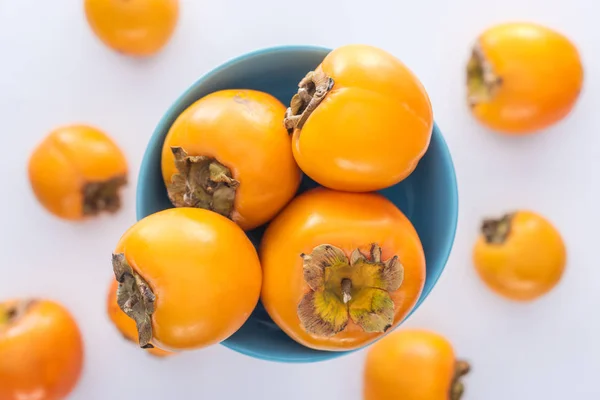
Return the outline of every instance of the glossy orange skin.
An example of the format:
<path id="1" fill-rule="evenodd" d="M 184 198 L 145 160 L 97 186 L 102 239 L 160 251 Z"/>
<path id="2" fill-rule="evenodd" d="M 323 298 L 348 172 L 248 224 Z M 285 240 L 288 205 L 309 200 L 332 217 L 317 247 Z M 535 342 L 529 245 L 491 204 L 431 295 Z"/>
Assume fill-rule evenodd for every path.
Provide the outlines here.
<path id="1" fill-rule="evenodd" d="M 152 344 L 164 350 L 174 351 L 200 348 L 221 342 L 237 331 L 249 317 L 259 299 L 262 275 L 260 264 L 255 248 L 242 230 L 232 221 L 211 211 L 191 208 L 172 208 L 153 214 L 139 221 L 124 234 L 117 245 L 115 253 L 124 253 L 128 263 L 149 285 L 156 296 L 155 311 L 152 317 L 153 337 Z"/>
<path id="2" fill-rule="evenodd" d="M 115 142 L 103 132 L 94 127 L 85 125 L 69 125 L 55 129 L 40 142 L 29 157 L 28 174 L 32 189 L 38 201 L 51 213 L 58 217 L 69 220 L 81 220 L 85 218 L 83 211 L 83 188 L 86 183 L 106 181 L 112 178 L 128 175 L 128 166 L 124 155 Z"/>
<path id="3" fill-rule="evenodd" d="M 554 124 L 566 117 L 572 110 L 582 89 L 584 74 L 581 58 L 576 47 L 567 37 L 547 27 L 530 23 L 507 23 L 494 26 L 482 33 L 477 42 L 495 74 L 502 78 L 502 84 L 493 100 L 486 103 L 481 103 L 472 108 L 473 113 L 480 122 L 494 130 L 509 134 L 527 134 L 537 132 Z"/>
<path id="4" fill-rule="evenodd" d="M 171 128 L 164 142 L 162 156 L 162 172 L 165 183 L 170 182 L 173 174 L 177 173 L 171 146 L 179 146 L 184 148 L 190 156 L 199 155 L 213 157 L 231 170 L 234 179 L 239 181 L 234 207 L 233 220 L 245 230 L 254 228 L 267 222 L 275 216 L 294 196 L 300 183 L 301 173 L 293 158 L 290 144 L 291 140 L 282 123 L 286 108 L 275 98 L 267 93 L 251 90 L 223 90 L 208 95 L 194 103 L 179 116 Z"/>
<path id="5" fill-rule="evenodd" d="M 160 51 L 168 43 L 174 32 L 179 18 L 179 0 L 85 0 L 85 11 L 88 23 L 95 34 L 105 45 L 117 51 L 134 56 L 150 56 Z"/>
<path id="6" fill-rule="evenodd" d="M 136 327 L 135 321 L 126 315 L 120 308 L 117 303 L 117 294 L 118 282 L 114 279 L 110 285 L 109 292 L 107 298 L 107 312 L 110 319 L 121 334 L 128 340 L 134 343 L 138 344 L 138 333 Z M 148 353 L 158 357 L 165 357 L 173 354 L 173 353 L 157 348 L 147 349 Z"/>
<path id="7" fill-rule="evenodd" d="M 66 398 L 79 381 L 84 359 L 84 350 L 81 334 L 76 322 L 70 314 L 62 305 L 46 300 L 40 300 L 31 306 L 22 319 L 7 325 L 0 325 L 0 396 L 1 400 L 19 400 L 33 398 L 41 400 L 58 400 Z"/>
<path id="8" fill-rule="evenodd" d="M 564 273 L 566 262 L 566 247 L 560 234 L 557 230 L 547 219 L 532 211 L 520 211 L 514 214 L 511 226 L 511 232 L 504 244 L 488 244 L 482 235 L 478 239 L 474 248 L 473 257 L 476 271 L 489 288 L 498 294 L 506 298 L 519 301 L 530 301 L 536 299 L 549 292 L 559 283 Z"/>
<path id="9" fill-rule="evenodd" d="M 379 194 L 340 192 L 319 188 L 298 196 L 274 219 L 265 232 L 260 251 L 263 270 L 262 302 L 274 322 L 293 339 L 303 345 L 315 349 L 333 351 L 344 351 L 358 348 L 379 338 L 382 333 L 366 333 L 350 320 L 345 330 L 329 338 L 314 337 L 303 331 L 297 313 L 297 306 L 303 296 L 309 289 L 304 280 L 301 253 L 310 254 L 313 248 L 322 244 L 329 244 L 341 248 L 349 256 L 354 249 L 359 248 L 367 255 L 373 242 L 382 246 L 382 259 L 387 259 L 397 254 L 404 267 L 404 282 L 398 290 L 390 294 L 396 306 L 393 328 L 412 310 L 421 292 L 425 279 L 425 258 L 420 240 L 410 221 L 390 202 Z"/>
<path id="10" fill-rule="evenodd" d="M 406 178 L 415 168 L 429 146 L 433 125 L 433 116 L 430 101 L 424 88 L 416 76 L 399 60 L 383 50 L 363 45 L 349 45 L 335 49 L 326 57 L 318 68 L 334 80 L 334 86 L 300 130 L 296 130 L 293 135 L 293 146 L 294 156 L 301 169 L 309 176 L 322 185 L 337 190 L 362 192 L 378 190 L 392 185 Z"/>
<path id="11" fill-rule="evenodd" d="M 451 343 L 441 335 L 429 331 L 414 329 L 403 329 L 388 335 L 371 346 L 368 350 L 364 370 L 363 400 L 448 400 L 455 367 L 455 354 Z"/>

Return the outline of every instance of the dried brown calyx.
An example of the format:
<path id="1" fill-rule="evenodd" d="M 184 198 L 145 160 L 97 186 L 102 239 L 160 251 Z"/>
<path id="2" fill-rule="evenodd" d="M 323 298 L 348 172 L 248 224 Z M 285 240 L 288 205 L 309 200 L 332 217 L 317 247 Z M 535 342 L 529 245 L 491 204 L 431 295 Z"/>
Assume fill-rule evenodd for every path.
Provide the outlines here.
<path id="1" fill-rule="evenodd" d="M 152 324 L 151 317 L 156 307 L 154 307 L 156 298 L 148 283 L 129 265 L 123 253 L 112 254 L 112 260 L 113 268 L 116 279 L 119 283 L 117 291 L 117 302 L 122 311 L 136 322 L 140 347 L 145 349 L 155 347 L 151 344 L 152 336 Z"/>
<path id="2" fill-rule="evenodd" d="M 455 364 L 455 370 L 450 392 L 449 396 L 450 400 L 460 400 L 463 396 L 465 389 L 463 381 L 462 383 L 462 378 L 469 373 L 471 368 L 468 362 L 462 360 L 458 360 Z"/>
<path id="3" fill-rule="evenodd" d="M 119 191 L 122 186 L 126 185 L 127 181 L 126 176 L 118 176 L 106 181 L 98 182 L 87 182 L 83 188 L 83 214 L 87 216 L 93 216 L 97 215 L 101 212 L 105 211 L 113 213 L 119 210 L 121 206 Z"/>
<path id="4" fill-rule="evenodd" d="M 177 207 L 193 207 L 207 209 L 213 211 L 230 218 L 233 211 L 236 191 L 239 186 L 239 182 L 233 178 L 230 170 L 214 158 L 203 156 L 189 156 L 182 147 L 171 147 L 178 173 L 173 175 L 170 183 L 167 188 L 170 201 Z"/>
<path id="5" fill-rule="evenodd" d="M 327 244 L 314 247 L 312 254 L 302 254 L 304 279 L 310 289 L 304 296 L 298 306 L 297 312 L 304 330 L 311 335 L 323 337 L 330 337 L 344 330 L 350 319 L 366 332 L 384 332 L 392 326 L 395 313 L 395 305 L 390 295 L 400 287 L 403 280 L 404 270 L 396 255 L 385 262 L 381 260 L 382 251 L 379 245 L 373 243 L 369 255 L 365 255 L 359 249 L 354 250 L 349 259 L 341 249 Z"/>
<path id="6" fill-rule="evenodd" d="M 468 102 L 471 107 L 481 103 L 489 102 L 494 98 L 502 84 L 502 78 L 496 75 L 490 63 L 487 61 L 479 44 L 476 44 L 473 48 L 471 57 L 467 66 L 467 80 Z"/>
<path id="7" fill-rule="evenodd" d="M 481 232 L 485 239 L 488 244 L 500 244 L 504 243 L 510 234 L 511 226 L 512 221 L 514 214 L 510 213 L 505 215 L 498 219 L 485 219 L 482 223 L 481 228 Z"/>
<path id="8" fill-rule="evenodd" d="M 4 326 L 8 326 L 15 323 L 20 319 L 25 316 L 27 312 L 30 308 L 36 301 L 32 299 L 27 299 L 25 300 L 13 301 L 2 303 L 0 303 L 0 329 Z"/>
<path id="9" fill-rule="evenodd" d="M 301 129 L 311 114 L 318 106 L 328 93 L 334 87 L 334 81 L 319 69 L 316 71 L 310 71 L 300 82 L 298 92 L 291 98 L 290 106 L 286 111 L 284 120 L 284 124 L 290 135 L 296 129 Z"/>

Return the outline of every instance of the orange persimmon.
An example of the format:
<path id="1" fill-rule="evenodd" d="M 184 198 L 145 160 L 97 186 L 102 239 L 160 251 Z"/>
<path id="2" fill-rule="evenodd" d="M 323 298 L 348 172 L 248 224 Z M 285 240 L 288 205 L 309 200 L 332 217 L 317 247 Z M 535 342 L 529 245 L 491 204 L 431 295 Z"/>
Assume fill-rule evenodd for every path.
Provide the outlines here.
<path id="1" fill-rule="evenodd" d="M 119 192 L 127 180 L 128 167 L 124 154 L 113 140 L 97 128 L 85 125 L 68 125 L 56 129 L 46 136 L 30 155 L 28 170 L 31 187 L 38 201 L 50 212 L 58 217 L 70 220 L 79 220 L 97 215 L 103 211 L 116 212 L 121 206 Z"/>
<path id="2" fill-rule="evenodd" d="M 222 90 L 208 95 L 197 101 L 185 110 L 172 125 L 164 142 L 162 157 L 162 172 L 169 196 L 174 205 L 205 208 L 229 217 L 246 231 L 270 221 L 295 195 L 301 179 L 301 173 L 293 158 L 289 137 L 281 122 L 286 109 L 275 97 L 263 92 L 252 90 Z"/>
<path id="3" fill-rule="evenodd" d="M 275 323 L 293 339 L 303 345 L 314 349 L 336 351 L 355 349 L 371 342 L 399 324 L 414 306 L 422 290 L 425 279 L 425 259 L 421 243 L 413 226 L 401 211 L 381 195 L 372 193 L 337 192 L 323 188 L 317 188 L 296 197 L 269 225 L 264 235 L 260 251 L 263 273 L 262 303 Z"/>
<path id="4" fill-rule="evenodd" d="M 367 353 L 364 371 L 363 400 L 460 400 L 464 392 L 464 385 L 460 379 L 469 372 L 470 367 L 467 362 L 456 359 L 452 344 L 440 334 L 430 331 L 418 329 L 402 329 L 397 332 L 393 332 L 371 346 Z"/>
<path id="5" fill-rule="evenodd" d="M 582 88 L 584 74 L 581 59 L 576 47 L 566 36 L 547 27 L 532 23 L 506 23 L 494 26 L 483 32 L 476 41 L 467 68 L 467 86 L 468 102 L 476 119 L 491 129 L 508 134 L 524 134 L 533 133 L 550 126 L 567 116 L 575 105 Z"/>
<path id="6" fill-rule="evenodd" d="M 121 309 L 117 303 L 117 295 L 118 283 L 116 280 L 112 280 L 110 286 L 107 298 L 107 313 L 111 321 L 126 340 L 138 344 L 138 334 L 135 321 L 125 314 Z M 165 357 L 173 354 L 173 353 L 155 347 L 146 349 L 151 354 L 158 357 Z"/>
<path id="7" fill-rule="evenodd" d="M 60 304 L 49 300 L 39 299 L 30 299 L 26 300 L 12 300 L 0 303 L 0 399 L 7 400 L 35 399 L 42 400 L 62 400 L 70 394 L 77 384 L 81 375 L 84 357 L 84 348 L 80 330 L 69 311 Z"/>
<path id="8" fill-rule="evenodd" d="M 85 0 L 85 10 L 87 21 L 95 35 L 108 47 L 126 54 L 136 56 L 148 56 L 159 52 L 169 41 L 176 27 L 179 16 L 179 0 Z"/>
<path id="9" fill-rule="evenodd" d="M 184 207 L 168 209 L 151 215 L 137 222 L 122 236 L 113 254 L 113 269 L 119 285 L 117 300 L 119 307 L 136 322 L 140 347 L 147 348 L 155 346 L 168 351 L 195 349 L 218 343 L 235 333 L 249 317 L 259 299 L 261 283 L 261 267 L 255 248 L 242 230 L 232 221 L 216 213 L 202 209 Z"/>
<path id="10" fill-rule="evenodd" d="M 346 45 L 338 48 L 329 53 L 315 71 L 310 71 L 299 84 L 299 91 L 292 99 L 284 120 L 289 132 L 293 134 L 293 150 L 295 159 L 302 170 L 321 185 L 337 190 L 362 192 L 378 190 L 395 184 L 411 174 L 429 146 L 433 125 L 433 116 L 429 97 L 419 80 L 400 60 L 380 49 L 364 45 Z"/>
<path id="11" fill-rule="evenodd" d="M 566 262 L 566 247 L 560 234 L 550 221 L 535 212 L 523 210 L 507 214 L 498 219 L 485 219 L 482 224 L 481 233 L 474 247 L 473 256 L 475 267 L 478 274 L 487 286 L 498 294 L 512 300 L 521 301 L 530 301 L 536 299 L 549 292 L 559 283 L 564 273 Z"/>

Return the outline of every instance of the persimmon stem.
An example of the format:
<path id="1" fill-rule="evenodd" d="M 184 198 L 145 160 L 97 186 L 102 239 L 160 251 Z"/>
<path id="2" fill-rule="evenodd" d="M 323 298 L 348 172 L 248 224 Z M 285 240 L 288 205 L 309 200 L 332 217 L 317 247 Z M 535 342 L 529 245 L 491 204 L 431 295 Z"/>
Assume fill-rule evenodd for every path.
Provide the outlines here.
<path id="1" fill-rule="evenodd" d="M 508 237 L 510 233 L 511 225 L 513 214 L 507 214 L 498 219 L 493 219 L 489 218 L 484 220 L 481 227 L 481 232 L 485 239 L 487 243 L 492 244 L 503 244 Z"/>
<path id="2" fill-rule="evenodd" d="M 450 396 L 450 400 L 460 400 L 463 396 L 465 389 L 463 381 L 462 383 L 462 378 L 469 373 L 471 368 L 469 363 L 463 360 L 457 360 L 455 364 L 455 370 L 453 380 L 451 386 Z"/>
<path id="3" fill-rule="evenodd" d="M 347 278 L 343 278 L 341 281 L 341 286 L 343 299 L 343 303 L 346 304 L 352 299 L 351 292 L 352 286 L 352 282 L 351 280 Z"/>
<path id="4" fill-rule="evenodd" d="M 300 82 L 298 92 L 291 98 L 290 106 L 286 111 L 284 122 L 286 128 L 290 134 L 296 129 L 301 129 L 306 121 L 322 101 L 334 85 L 333 79 L 320 70 L 316 71 L 310 71 Z"/>
<path id="5" fill-rule="evenodd" d="M 94 182 L 87 182 L 83 188 L 83 214 L 87 216 L 94 216 L 104 211 L 113 213 L 119 210 L 121 206 L 119 191 L 122 186 L 126 185 L 127 181 L 126 176 L 118 176 L 106 181 Z"/>
<path id="6" fill-rule="evenodd" d="M 151 344 L 152 336 L 152 324 L 151 317 L 154 312 L 154 305 L 156 298 L 148 283 L 129 265 L 123 253 L 112 254 L 112 260 L 113 268 L 116 279 L 119 283 L 117 291 L 117 302 L 122 311 L 136 322 L 140 347 L 145 349 L 155 347 Z"/>

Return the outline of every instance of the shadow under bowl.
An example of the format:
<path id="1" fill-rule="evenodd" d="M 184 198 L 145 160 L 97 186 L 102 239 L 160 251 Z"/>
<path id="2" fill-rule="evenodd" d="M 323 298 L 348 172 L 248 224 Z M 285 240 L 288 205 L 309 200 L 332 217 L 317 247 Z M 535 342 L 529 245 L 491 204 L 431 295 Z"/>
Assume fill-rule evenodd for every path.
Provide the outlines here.
<path id="1" fill-rule="evenodd" d="M 297 85 L 307 72 L 314 69 L 331 50 L 325 48 L 304 46 L 284 46 L 265 49 L 245 54 L 216 68 L 201 78 L 179 97 L 159 122 L 148 144 L 139 173 L 136 200 L 136 212 L 138 220 L 156 212 L 173 207 L 167 196 L 161 172 L 161 152 L 165 137 L 177 117 L 192 103 L 210 93 L 225 89 L 252 89 L 268 92 L 286 105 L 297 90 Z M 443 271 L 453 243 L 457 223 L 458 201 L 456 178 L 450 153 L 439 129 L 435 124 L 430 146 L 414 172 L 402 182 L 380 192 L 404 212 L 418 232 L 425 252 L 427 266 L 426 281 L 421 295 L 411 314 L 417 309 L 430 293 Z M 319 351 L 307 348 L 290 339 L 270 318 L 260 302 L 251 316 L 241 329 L 221 343 L 227 347 L 241 353 L 260 359 L 283 362 L 315 362 L 334 358 L 350 353 Z M 264 226 L 247 233 L 249 237 L 257 247 L 264 231 Z M 299 193 L 319 185 L 305 176 L 300 186 Z"/>

